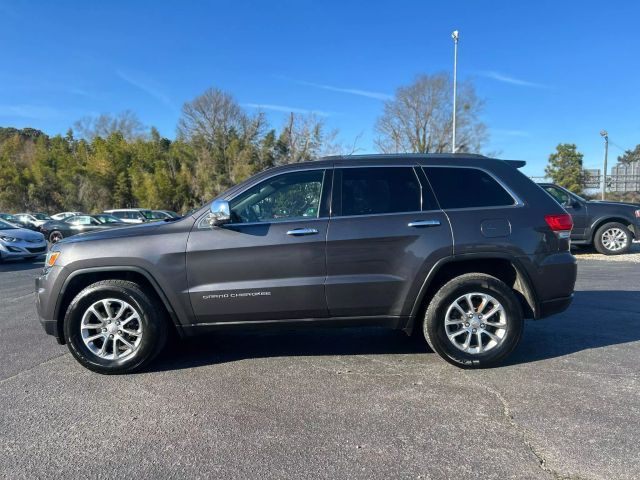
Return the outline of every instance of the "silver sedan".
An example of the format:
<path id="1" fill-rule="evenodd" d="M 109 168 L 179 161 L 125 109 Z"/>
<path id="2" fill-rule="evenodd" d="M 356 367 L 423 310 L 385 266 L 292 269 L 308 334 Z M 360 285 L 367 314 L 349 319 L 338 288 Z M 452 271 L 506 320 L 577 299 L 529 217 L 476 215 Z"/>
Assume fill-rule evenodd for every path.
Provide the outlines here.
<path id="1" fill-rule="evenodd" d="M 34 258 L 47 252 L 47 244 L 43 234 L 19 227 L 0 219 L 0 262 L 6 259 L 13 258 Z"/>

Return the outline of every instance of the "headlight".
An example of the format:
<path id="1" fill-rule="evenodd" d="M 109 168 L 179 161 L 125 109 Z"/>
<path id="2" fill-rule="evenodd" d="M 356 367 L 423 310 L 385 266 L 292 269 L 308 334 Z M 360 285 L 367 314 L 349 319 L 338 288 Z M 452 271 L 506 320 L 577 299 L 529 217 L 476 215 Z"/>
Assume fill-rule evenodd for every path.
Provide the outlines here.
<path id="1" fill-rule="evenodd" d="M 49 251 L 47 254 L 45 261 L 45 268 L 50 268 L 54 266 L 61 253 L 60 251 Z"/>
<path id="2" fill-rule="evenodd" d="M 0 236 L 0 240 L 1 240 L 8 243 L 14 243 L 20 241 L 19 239 L 14 237 L 8 236 Z"/>

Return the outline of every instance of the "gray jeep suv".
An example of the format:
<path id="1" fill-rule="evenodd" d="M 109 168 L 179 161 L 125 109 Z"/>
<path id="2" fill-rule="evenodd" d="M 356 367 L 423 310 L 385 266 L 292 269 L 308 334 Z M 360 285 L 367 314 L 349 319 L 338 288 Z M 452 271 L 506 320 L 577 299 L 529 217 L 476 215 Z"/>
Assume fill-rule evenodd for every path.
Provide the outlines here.
<path id="1" fill-rule="evenodd" d="M 100 373 L 131 372 L 144 366 L 159 353 L 172 329 L 184 337 L 224 328 L 268 327 L 281 325 L 386 326 L 424 337 L 432 349 L 454 365 L 465 367 L 487 367 L 502 361 L 518 345 L 526 318 L 540 319 L 567 308 L 572 300 L 577 265 L 568 248 L 572 219 L 557 202 L 518 170 L 525 162 L 505 161 L 474 155 L 372 155 L 329 158 L 270 169 L 224 192 L 219 198 L 186 218 L 79 235 L 53 245 L 41 276 L 36 281 L 37 307 L 44 329 L 66 345 L 83 366 Z"/>

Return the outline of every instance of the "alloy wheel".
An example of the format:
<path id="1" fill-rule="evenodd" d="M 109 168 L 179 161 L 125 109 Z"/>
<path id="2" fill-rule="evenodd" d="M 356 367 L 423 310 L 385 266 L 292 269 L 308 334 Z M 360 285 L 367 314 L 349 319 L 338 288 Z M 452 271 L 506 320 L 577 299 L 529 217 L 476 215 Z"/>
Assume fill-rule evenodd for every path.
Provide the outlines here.
<path id="1" fill-rule="evenodd" d="M 503 342 L 507 333 L 507 317 L 504 308 L 497 299 L 485 293 L 473 292 L 459 297 L 448 307 L 444 322 L 446 335 L 450 342 L 458 349 L 469 354 L 480 354 L 491 350 Z"/>
<path id="2" fill-rule="evenodd" d="M 607 229 L 603 232 L 601 237 L 603 246 L 608 250 L 612 252 L 616 252 L 626 248 L 629 239 L 626 233 L 622 229 L 615 227 Z"/>
<path id="3" fill-rule="evenodd" d="M 143 331 L 140 315 L 134 307 L 125 301 L 114 298 L 106 298 L 93 303 L 84 313 L 80 325 L 82 339 L 85 345 L 94 355 L 106 360 L 116 360 L 130 357 L 139 347 L 142 339 Z"/>

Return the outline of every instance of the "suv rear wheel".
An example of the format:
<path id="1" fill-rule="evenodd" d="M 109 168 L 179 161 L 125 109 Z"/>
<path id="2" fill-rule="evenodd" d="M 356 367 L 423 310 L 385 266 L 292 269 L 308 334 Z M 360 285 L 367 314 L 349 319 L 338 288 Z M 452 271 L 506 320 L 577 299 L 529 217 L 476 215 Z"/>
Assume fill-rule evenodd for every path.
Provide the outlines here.
<path id="1" fill-rule="evenodd" d="M 512 289 L 495 277 L 478 273 L 471 273 L 454 278 L 443 286 L 432 299 L 426 311 L 423 327 L 424 335 L 430 347 L 447 361 L 457 366 L 465 368 L 481 368 L 496 365 L 509 355 L 518 344 L 524 327 L 522 308 Z"/>
<path id="2" fill-rule="evenodd" d="M 75 297 L 67 310 L 64 322 L 64 335 L 70 351 L 83 366 L 98 373 L 107 374 L 129 373 L 139 369 L 150 362 L 162 349 L 166 343 L 168 330 L 167 323 L 163 310 L 136 283 L 122 280 L 105 280 L 93 284 L 85 288 Z"/>
<path id="3" fill-rule="evenodd" d="M 607 255 L 617 255 L 626 253 L 629 251 L 632 241 L 632 236 L 630 230 L 624 224 L 616 222 L 611 222 L 605 224 L 598 229 L 595 235 L 594 242 L 595 247 L 598 252 Z"/>

